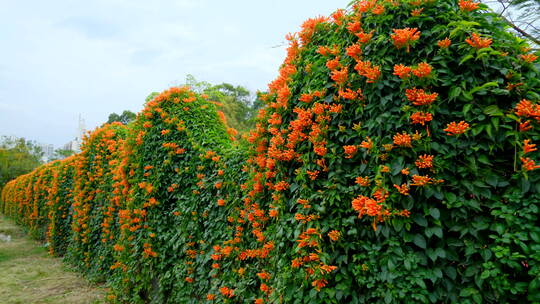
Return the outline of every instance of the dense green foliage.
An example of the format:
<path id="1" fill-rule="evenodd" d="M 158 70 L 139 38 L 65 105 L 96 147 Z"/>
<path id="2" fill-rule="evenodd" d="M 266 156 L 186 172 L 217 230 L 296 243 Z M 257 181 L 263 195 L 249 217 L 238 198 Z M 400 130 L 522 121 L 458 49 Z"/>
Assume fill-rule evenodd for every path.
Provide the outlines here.
<path id="1" fill-rule="evenodd" d="M 24 138 L 16 138 L 2 137 L 0 140 L 0 189 L 6 183 L 20 175 L 28 173 L 40 165 L 41 165 L 41 160 L 42 152 L 40 148 L 30 141 L 25 140 Z"/>
<path id="2" fill-rule="evenodd" d="M 537 224 L 540 195 L 539 153 L 533 143 L 540 139 L 540 75 L 534 54 L 527 54 L 525 43 L 504 31 L 501 20 L 469 1 L 358 1 L 347 11 L 339 10 L 329 18 L 308 19 L 298 34 L 288 36 L 291 44 L 278 78 L 269 85 L 269 93 L 259 97 L 265 103 L 246 143 L 226 123 L 246 119 L 241 106 L 246 90 L 228 85 L 210 86 L 194 82 L 194 91 L 180 86 L 148 97 L 144 110 L 127 127 L 118 123 L 101 126 L 86 139 L 80 154 L 46 165 L 7 184 L 2 191 L 0 210 L 49 241 L 51 252 L 64 256 L 82 271 L 111 285 L 110 301 L 120 303 L 198 303 L 206 301 L 232 303 L 508 303 L 540 301 L 540 228 Z"/>

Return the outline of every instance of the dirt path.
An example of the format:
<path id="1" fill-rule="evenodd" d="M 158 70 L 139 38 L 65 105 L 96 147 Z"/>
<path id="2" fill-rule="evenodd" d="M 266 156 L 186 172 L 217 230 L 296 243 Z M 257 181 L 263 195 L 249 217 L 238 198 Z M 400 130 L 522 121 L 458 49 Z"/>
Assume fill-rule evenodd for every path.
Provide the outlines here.
<path id="1" fill-rule="evenodd" d="M 50 257 L 43 245 L 31 239 L 23 233 L 21 229 L 10 220 L 0 215 L 0 302 L 8 304 L 47 303 L 103 303 L 105 289 L 94 285 L 82 278 L 80 274 L 70 271 L 67 265 L 63 263 L 61 259 Z M 6 241 L 6 236 L 11 236 L 11 241 Z"/>

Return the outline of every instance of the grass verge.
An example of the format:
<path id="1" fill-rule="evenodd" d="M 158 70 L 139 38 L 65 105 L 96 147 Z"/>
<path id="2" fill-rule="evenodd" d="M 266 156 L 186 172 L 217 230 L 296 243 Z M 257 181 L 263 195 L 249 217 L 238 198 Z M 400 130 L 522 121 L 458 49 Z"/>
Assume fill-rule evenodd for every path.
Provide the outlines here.
<path id="1" fill-rule="evenodd" d="M 0 239 L 0 302 L 8 304 L 47 303 L 104 303 L 105 288 L 88 282 L 79 274 L 70 270 L 67 265 L 63 263 L 61 259 L 52 257 L 48 254 L 44 246 L 25 235 L 23 231 L 10 220 L 0 214 L 0 234 L 11 236 L 11 241 L 7 242 Z"/>

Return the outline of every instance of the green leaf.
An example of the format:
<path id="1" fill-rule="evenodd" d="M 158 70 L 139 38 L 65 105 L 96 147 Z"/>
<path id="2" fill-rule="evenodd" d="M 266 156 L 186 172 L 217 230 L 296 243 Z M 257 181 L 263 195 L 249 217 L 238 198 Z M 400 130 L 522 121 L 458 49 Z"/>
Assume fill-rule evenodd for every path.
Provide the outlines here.
<path id="1" fill-rule="evenodd" d="M 504 114 L 502 110 L 496 105 L 491 105 L 485 108 L 484 107 L 483 113 L 490 116 L 503 116 Z"/>
<path id="2" fill-rule="evenodd" d="M 440 213 L 439 209 L 435 208 L 431 208 L 430 211 L 429 210 L 431 216 L 436 219 L 439 219 L 440 215 Z"/>
<path id="3" fill-rule="evenodd" d="M 420 234 L 416 234 L 413 241 L 415 245 L 416 245 L 421 248 L 426 249 L 426 242 L 425 238 L 421 235 Z"/>

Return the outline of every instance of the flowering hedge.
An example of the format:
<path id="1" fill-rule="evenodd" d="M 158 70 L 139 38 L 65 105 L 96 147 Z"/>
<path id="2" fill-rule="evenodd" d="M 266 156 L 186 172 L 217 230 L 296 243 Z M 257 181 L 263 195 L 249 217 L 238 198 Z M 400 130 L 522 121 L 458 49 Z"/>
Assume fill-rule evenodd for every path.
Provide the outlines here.
<path id="1" fill-rule="evenodd" d="M 540 155 L 534 143 L 540 139 L 540 78 L 536 55 L 528 52 L 525 42 L 504 31 L 504 24 L 484 6 L 470 1 L 413 1 L 357 1 L 349 9 L 306 21 L 299 33 L 288 36 L 290 47 L 277 79 L 269 85 L 269 92 L 261 97 L 267 102 L 247 142 L 238 139 L 216 104 L 186 88 L 171 88 L 147 103 L 132 125 L 105 125 L 87 137 L 81 154 L 42 167 L 7 184 L 2 193 L 0 210 L 48 240 L 52 254 L 65 255 L 69 261 L 90 275 L 107 281 L 111 288 L 110 301 L 122 303 L 194 303 L 207 302 L 244 303 L 331 303 L 412 302 L 503 303 L 540 300 L 540 229 L 537 224 L 540 195 Z"/>

